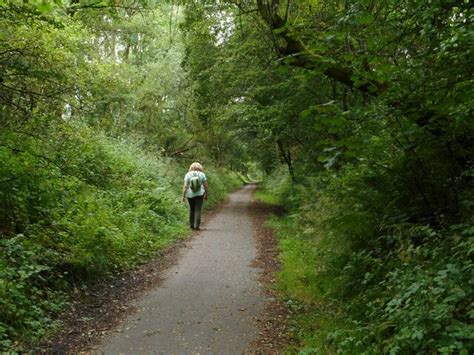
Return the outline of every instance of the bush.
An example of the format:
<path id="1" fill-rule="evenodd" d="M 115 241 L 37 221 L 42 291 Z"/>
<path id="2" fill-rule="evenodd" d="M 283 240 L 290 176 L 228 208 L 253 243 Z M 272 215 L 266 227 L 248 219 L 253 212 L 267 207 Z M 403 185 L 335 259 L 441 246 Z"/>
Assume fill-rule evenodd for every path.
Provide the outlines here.
<path id="1" fill-rule="evenodd" d="M 13 238 L 0 241 L 0 311 L 0 349 L 12 349 L 14 340 L 19 341 L 33 341 L 45 335 L 47 330 L 46 325 L 55 326 L 52 317 L 64 306 L 65 298 L 63 292 L 63 274 L 54 269 L 54 262 L 57 258 L 57 252 L 32 244 L 24 235 L 19 235 Z"/>

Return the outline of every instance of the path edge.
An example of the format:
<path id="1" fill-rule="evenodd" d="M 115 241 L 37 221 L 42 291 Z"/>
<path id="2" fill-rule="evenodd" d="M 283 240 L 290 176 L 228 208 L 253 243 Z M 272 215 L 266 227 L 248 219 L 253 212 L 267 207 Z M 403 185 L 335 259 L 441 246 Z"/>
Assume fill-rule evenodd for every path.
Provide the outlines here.
<path id="1" fill-rule="evenodd" d="M 285 212 L 281 206 L 270 205 L 256 199 L 255 194 L 258 187 L 253 191 L 251 204 L 249 206 L 249 211 L 254 227 L 257 246 L 257 255 L 253 262 L 252 266 L 262 270 L 258 281 L 263 285 L 263 291 L 269 301 L 263 315 L 256 320 L 256 325 L 258 332 L 258 336 L 251 342 L 246 351 L 246 354 L 282 354 L 289 344 L 291 339 L 289 329 L 290 313 L 288 308 L 282 297 L 278 292 L 276 287 L 278 274 L 281 268 L 279 243 L 276 235 L 270 227 L 266 226 L 266 222 L 271 215 L 281 215 Z"/>

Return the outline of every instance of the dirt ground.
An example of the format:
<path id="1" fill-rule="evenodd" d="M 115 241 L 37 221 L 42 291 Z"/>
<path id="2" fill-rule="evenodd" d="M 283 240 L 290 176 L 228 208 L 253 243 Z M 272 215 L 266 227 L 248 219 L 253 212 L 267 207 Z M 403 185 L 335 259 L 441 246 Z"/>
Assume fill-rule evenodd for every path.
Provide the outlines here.
<path id="1" fill-rule="evenodd" d="M 278 242 L 271 229 L 265 226 L 265 222 L 270 214 L 276 215 L 280 215 L 284 213 L 283 208 L 276 206 L 270 206 L 259 201 L 253 200 L 251 204 L 252 217 L 256 230 L 256 235 L 258 250 L 258 255 L 254 262 L 255 265 L 263 270 L 260 277 L 262 283 L 270 301 L 268 304 L 263 317 L 257 324 L 259 331 L 259 335 L 250 345 L 249 352 L 256 354 L 279 354 L 289 344 L 290 340 L 288 325 L 289 315 L 289 311 L 281 297 L 275 288 L 276 284 L 276 275 L 280 268 Z"/>

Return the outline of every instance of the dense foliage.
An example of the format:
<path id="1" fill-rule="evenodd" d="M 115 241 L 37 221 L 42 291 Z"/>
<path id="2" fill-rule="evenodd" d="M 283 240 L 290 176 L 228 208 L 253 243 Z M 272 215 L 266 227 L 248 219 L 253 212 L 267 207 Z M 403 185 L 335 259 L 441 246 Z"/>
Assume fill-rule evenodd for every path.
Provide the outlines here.
<path id="1" fill-rule="evenodd" d="M 0 2 L 0 209 L 0 351 L 24 350 L 58 326 L 54 320 L 70 299 L 85 284 L 101 280 L 156 255 L 157 250 L 186 235 L 186 209 L 180 200 L 183 176 L 193 158 L 204 161 L 212 190 L 207 207 L 215 205 L 228 191 L 241 183 L 237 175 L 226 170 L 212 168 L 212 162 L 200 147 L 193 131 L 193 100 L 187 98 L 189 88 L 181 64 L 183 50 L 178 28 L 182 10 L 174 6 L 136 3 L 92 4 L 85 2 L 13 2 Z"/>
<path id="2" fill-rule="evenodd" d="M 179 1 L 0 0 L 0 348 L 16 349 L 46 334 L 51 317 L 61 309 L 73 287 L 132 266 L 184 233 L 185 211 L 179 201 L 182 175 L 191 160 L 202 160 L 209 169 L 213 204 L 238 182 L 235 172 L 267 174 L 266 199 L 281 201 L 290 215 L 272 222 L 281 237 L 283 269 L 279 282 L 293 310 L 295 343 L 290 350 L 306 353 L 469 353 L 474 349 L 473 307 L 474 169 L 473 13 L 470 1 L 273 0 Z"/>
<path id="3" fill-rule="evenodd" d="M 225 131 L 225 142 L 240 140 L 269 176 L 266 190 L 277 195 L 290 212 L 288 218 L 273 222 L 281 237 L 283 268 L 280 283 L 295 311 L 295 333 L 304 353 L 470 353 L 474 347 L 472 322 L 473 290 L 473 221 L 474 191 L 473 178 L 474 134 L 473 47 L 472 8 L 469 1 L 325 1 L 257 0 L 218 2 L 212 5 L 189 4 L 185 25 L 188 32 L 186 63 L 195 82 L 196 108 L 201 115 L 233 129 Z M 235 144 L 219 151 L 221 158 L 235 159 Z M 282 162 L 288 168 L 286 173 L 278 167 Z"/>

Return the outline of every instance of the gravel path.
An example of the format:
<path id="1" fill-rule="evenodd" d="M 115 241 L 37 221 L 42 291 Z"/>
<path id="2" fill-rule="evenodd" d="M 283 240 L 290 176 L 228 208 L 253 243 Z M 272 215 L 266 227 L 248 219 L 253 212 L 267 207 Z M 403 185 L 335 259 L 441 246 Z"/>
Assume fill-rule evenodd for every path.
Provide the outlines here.
<path id="1" fill-rule="evenodd" d="M 249 207 L 251 200 L 252 186 L 247 186 L 231 195 L 227 204 L 204 227 L 189 243 L 177 265 L 168 270 L 164 276 L 165 280 L 161 286 L 144 294 L 142 298 L 136 301 L 137 312 L 127 318 L 117 331 L 108 336 L 96 350 L 101 353 L 112 354 L 240 354 L 245 352 L 248 345 L 257 335 L 255 321 L 264 311 L 268 303 L 258 281 L 258 277 L 261 270 L 251 266 L 257 254 L 254 230 Z"/>

